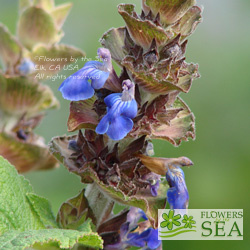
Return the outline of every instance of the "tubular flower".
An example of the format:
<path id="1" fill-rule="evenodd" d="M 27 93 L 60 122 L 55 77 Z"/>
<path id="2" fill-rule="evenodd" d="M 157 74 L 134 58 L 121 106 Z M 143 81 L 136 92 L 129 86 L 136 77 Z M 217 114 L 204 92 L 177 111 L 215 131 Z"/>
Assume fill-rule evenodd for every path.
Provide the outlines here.
<path id="1" fill-rule="evenodd" d="M 69 100 L 74 101 L 85 100 L 92 97 L 96 91 L 93 90 L 102 88 L 108 78 L 111 71 L 112 70 L 111 55 L 108 49 L 102 48 L 98 48 L 98 55 L 102 60 L 104 62 L 94 61 L 90 61 L 85 64 L 84 67 L 70 76 L 63 82 L 59 88 L 62 94 L 63 98 Z"/>
<path id="2" fill-rule="evenodd" d="M 161 245 L 161 241 L 158 240 L 158 229 L 148 228 L 148 229 L 141 233 L 142 234 L 136 233 L 132 233 L 128 234 L 128 241 L 129 245 L 146 249 L 156 249 Z"/>
<path id="3" fill-rule="evenodd" d="M 116 243 L 105 246 L 104 249 L 110 250 L 114 250 L 127 249 L 132 246 L 136 247 L 140 247 L 140 249 L 146 250 L 150 250 L 157 249 L 161 246 L 161 242 L 158 238 L 158 229 L 153 229 L 150 224 L 144 212 L 140 209 L 131 206 L 129 213 L 127 215 L 127 219 L 125 223 L 121 227 L 119 231 L 119 239 Z M 142 219 L 146 220 L 141 222 L 138 221 Z"/>
<path id="4" fill-rule="evenodd" d="M 131 131 L 133 127 L 133 123 L 132 119 L 137 115 L 137 104 L 134 98 L 134 94 L 135 88 L 134 84 L 129 80 L 125 80 L 123 83 L 123 93 L 114 93 L 106 97 L 104 101 L 107 106 L 107 113 L 101 120 L 96 128 L 96 133 L 100 134 L 108 133 L 106 134 L 113 140 L 121 140 Z"/>
<path id="5" fill-rule="evenodd" d="M 171 209 L 187 209 L 188 207 L 189 196 L 185 180 L 184 172 L 182 170 L 179 166 L 173 166 L 169 168 L 166 174 L 166 178 L 170 186 L 170 187 L 167 192 L 167 198 Z"/>

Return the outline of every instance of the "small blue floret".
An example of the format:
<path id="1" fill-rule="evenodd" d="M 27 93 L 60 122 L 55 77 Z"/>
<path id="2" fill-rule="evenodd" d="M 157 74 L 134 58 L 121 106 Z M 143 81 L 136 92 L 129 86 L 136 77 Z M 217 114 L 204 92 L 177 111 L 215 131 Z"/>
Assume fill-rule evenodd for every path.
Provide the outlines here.
<path id="1" fill-rule="evenodd" d="M 99 56 L 104 62 L 95 61 L 91 61 L 86 63 L 83 68 L 76 72 L 70 76 L 63 82 L 59 88 L 62 94 L 63 98 L 68 100 L 75 101 L 85 100 L 91 98 L 94 94 L 96 89 L 102 88 L 108 78 L 111 71 L 112 70 L 111 55 L 108 49 L 101 48 L 97 51 Z"/>
<path id="2" fill-rule="evenodd" d="M 188 207 L 189 196 L 187 188 L 185 181 L 185 178 L 184 173 L 180 167 L 177 166 L 173 168 L 169 168 L 166 174 L 166 178 L 170 186 L 170 187 L 167 192 L 167 199 L 170 205 L 171 210 L 172 209 L 187 209 Z"/>
<path id="3" fill-rule="evenodd" d="M 129 80 L 123 81 L 123 93 L 115 93 L 108 96 L 103 100 L 107 106 L 107 113 L 101 120 L 96 128 L 96 132 L 99 134 L 106 134 L 113 140 L 121 140 L 131 131 L 133 127 L 133 123 L 132 119 L 137 115 L 137 108 L 138 110 L 137 104 L 134 98 L 134 84 Z"/>

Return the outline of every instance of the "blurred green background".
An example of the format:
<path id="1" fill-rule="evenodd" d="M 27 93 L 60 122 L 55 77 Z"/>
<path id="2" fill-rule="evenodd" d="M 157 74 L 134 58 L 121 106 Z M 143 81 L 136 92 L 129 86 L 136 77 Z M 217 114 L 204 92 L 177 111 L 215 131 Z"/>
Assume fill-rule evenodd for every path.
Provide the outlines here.
<path id="1" fill-rule="evenodd" d="M 184 99 L 196 116 L 197 139 L 195 141 L 183 142 L 179 148 L 175 148 L 166 141 L 154 141 L 156 156 L 173 157 L 186 156 L 193 160 L 194 166 L 185 170 L 186 180 L 190 195 L 190 208 L 202 208 L 207 209 L 214 208 L 223 209 L 244 208 L 244 241 L 170 241 L 164 243 L 164 249 L 232 249 L 249 249 L 250 227 L 250 217 L 249 213 L 250 207 L 249 181 L 250 169 L 250 137 L 249 133 L 250 123 L 250 68 L 250 0 L 244 0 L 198 0 L 198 5 L 204 6 L 204 20 L 195 33 L 189 40 L 187 51 L 187 62 L 199 62 L 201 78 L 195 81 L 189 94 L 181 94 Z M 104 32 L 110 28 L 124 25 L 123 21 L 117 12 L 117 4 L 123 2 L 136 4 L 138 12 L 140 8 L 140 0 L 119 1 L 115 0 L 86 0 L 82 1 L 74 1 L 74 6 L 64 26 L 65 35 L 61 42 L 76 46 L 84 50 L 89 58 L 95 58 L 97 49 L 100 45 L 98 41 Z M 26 174 L 37 193 L 48 198 L 52 202 L 53 210 L 56 212 L 63 201 L 75 195 L 81 190 L 82 186 L 78 177 L 70 173 L 62 166 L 58 169 L 46 172 L 37 172 Z M 67 133 L 66 123 L 69 112 L 69 102 L 62 99 L 61 95 L 57 90 L 61 81 L 47 81 L 46 83 L 53 89 L 61 104 L 60 110 L 49 111 L 37 132 L 45 137 L 48 143 L 53 136 L 62 135 Z M 18 0 L 5 1 L 0 0 L 0 22 L 5 23 L 14 34 L 16 26 Z M 67 1 L 55 1 L 59 3 Z"/>

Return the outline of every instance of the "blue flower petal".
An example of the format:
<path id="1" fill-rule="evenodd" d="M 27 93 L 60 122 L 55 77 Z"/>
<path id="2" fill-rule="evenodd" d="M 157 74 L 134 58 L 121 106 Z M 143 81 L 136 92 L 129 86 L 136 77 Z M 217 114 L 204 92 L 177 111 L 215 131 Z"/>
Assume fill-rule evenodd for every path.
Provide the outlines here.
<path id="1" fill-rule="evenodd" d="M 68 100 L 75 101 L 84 100 L 90 98 L 94 95 L 94 90 L 91 86 L 91 85 L 85 77 L 84 79 L 84 75 L 79 74 L 79 72 L 77 72 L 63 82 L 59 88 L 60 92 L 61 91 L 63 98 Z"/>
<path id="2" fill-rule="evenodd" d="M 158 231 L 157 229 L 149 228 L 140 234 L 136 233 L 132 233 L 128 235 L 128 243 L 133 246 L 140 247 L 148 246 L 150 250 L 151 249 L 156 249 L 160 246 L 161 242 L 162 241 L 158 240 Z"/>
<path id="3" fill-rule="evenodd" d="M 110 73 L 106 70 L 108 70 L 105 65 L 106 64 L 96 61 L 90 61 L 85 64 L 83 68 L 76 72 L 64 81 L 59 88 L 60 92 L 61 91 L 64 98 L 69 100 L 74 101 L 84 100 L 90 98 L 94 95 L 94 89 L 98 89 L 102 88 L 108 78 Z"/>
<path id="4" fill-rule="evenodd" d="M 188 192 L 187 190 L 183 190 L 181 191 L 176 188 L 177 187 L 173 187 L 169 189 L 168 188 L 167 195 L 167 199 L 170 205 L 170 208 L 173 209 L 187 209 L 189 197 Z"/>
<path id="5" fill-rule="evenodd" d="M 134 98 L 133 100 L 124 102 L 125 104 L 123 110 L 121 114 L 128 117 L 132 119 L 136 117 L 135 116 L 137 115 L 138 106 L 137 108 L 137 103 Z"/>
<path id="6" fill-rule="evenodd" d="M 151 234 L 148 236 L 147 241 L 147 246 L 151 249 L 157 249 L 161 244 L 161 240 L 158 240 L 158 229 L 152 229 L 151 227 Z"/>
<path id="7" fill-rule="evenodd" d="M 100 125 L 97 125 L 96 132 L 102 134 L 106 132 L 109 137 L 114 140 L 121 140 L 132 130 L 133 126 L 133 122 L 131 119 L 137 115 L 137 108 L 138 110 L 137 104 L 134 98 L 134 84 L 130 80 L 126 80 L 124 84 L 124 89 L 123 93 L 114 93 L 106 97 L 104 101 L 107 106 L 107 113 L 105 117 L 100 121 Z"/>
<path id="8" fill-rule="evenodd" d="M 167 171 L 166 178 L 170 186 L 170 187 L 167 192 L 167 198 L 171 209 L 187 209 L 189 198 L 189 196 L 185 181 L 185 179 L 183 171 L 178 167 L 176 169 Z"/>
<path id="9" fill-rule="evenodd" d="M 110 72 L 102 70 L 104 69 L 104 67 L 103 63 L 96 61 L 90 61 L 85 64 L 84 67 L 86 74 L 91 81 L 91 84 L 94 89 L 98 89 L 102 88 L 109 76 Z"/>
<path id="10" fill-rule="evenodd" d="M 133 126 L 133 121 L 129 118 L 123 116 L 119 116 L 112 120 L 107 131 L 107 135 L 113 140 L 120 140 L 122 139 L 132 130 Z"/>
<path id="11" fill-rule="evenodd" d="M 111 94 L 106 97 L 105 97 L 104 101 L 107 106 L 107 107 L 111 108 L 119 99 L 121 102 L 121 98 L 122 94 L 120 93 L 114 93 L 112 94 Z"/>
<path id="12" fill-rule="evenodd" d="M 145 213 L 142 209 L 138 209 L 139 211 L 140 216 L 141 214 L 141 218 L 145 219 L 143 220 L 148 220 L 148 219 Z"/>
<path id="13" fill-rule="evenodd" d="M 106 133 L 109 127 L 109 119 L 108 115 L 105 115 L 101 120 L 97 126 L 96 128 L 96 132 L 99 134 L 103 134 Z"/>
<path id="14" fill-rule="evenodd" d="M 137 233 L 132 233 L 128 235 L 128 244 L 132 246 L 139 247 L 143 247 L 145 246 L 145 242 L 143 238 L 141 238 L 141 236 Z"/>
<path id="15" fill-rule="evenodd" d="M 92 82 L 92 84 L 91 82 L 93 88 L 95 89 L 99 89 L 103 87 L 105 83 L 108 78 L 110 73 L 108 72 L 97 70 L 96 69 L 95 73 L 94 73 L 89 76 L 91 76 L 90 78 Z"/>

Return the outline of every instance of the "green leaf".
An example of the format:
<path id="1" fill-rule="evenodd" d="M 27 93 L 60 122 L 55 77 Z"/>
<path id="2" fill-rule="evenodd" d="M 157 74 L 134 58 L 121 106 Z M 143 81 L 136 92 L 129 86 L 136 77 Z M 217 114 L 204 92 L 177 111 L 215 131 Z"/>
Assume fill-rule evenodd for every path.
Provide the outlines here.
<path id="1" fill-rule="evenodd" d="M 172 37 L 171 33 L 167 32 L 162 28 L 159 26 L 157 26 L 152 22 L 148 20 L 141 20 L 134 11 L 135 6 L 130 4 L 122 4 L 118 6 L 118 11 L 121 15 L 126 23 L 127 27 L 128 30 L 131 37 L 136 44 L 139 45 L 145 49 L 149 49 L 151 44 L 152 44 L 153 39 L 155 39 L 158 46 L 163 45 L 166 41 Z"/>
<path id="2" fill-rule="evenodd" d="M 76 62 L 74 61 L 72 62 L 71 58 L 75 59 L 86 56 L 85 55 L 85 53 L 75 47 L 62 44 L 58 45 L 48 46 L 39 45 L 35 47 L 29 55 L 31 59 L 37 66 L 38 70 L 36 70 L 36 74 L 43 74 L 43 77 L 46 77 L 48 75 L 53 75 L 57 73 L 58 71 L 62 70 L 64 66 Z M 46 58 L 48 58 L 51 60 L 46 60 Z"/>
<path id="3" fill-rule="evenodd" d="M 150 8 L 154 15 L 160 14 L 160 18 L 161 22 L 168 25 L 174 23 L 178 20 L 186 13 L 188 9 L 195 5 L 196 1 L 194 0 L 167 0 L 163 1 L 147 0 L 142 0 L 147 3 L 145 4 Z"/>
<path id="4" fill-rule="evenodd" d="M 47 203 L 44 198 L 37 197 L 32 200 L 32 206 L 26 195 L 34 192 L 29 182 L 22 176 L 18 174 L 14 166 L 13 166 L 6 160 L 1 156 L 0 157 L 0 220 L 0 235 L 10 230 L 20 230 L 18 231 L 32 230 L 45 229 L 46 227 L 44 221 L 50 220 L 52 216 L 48 216 L 48 212 L 41 209 L 38 215 L 37 211 L 33 208 L 40 206 L 45 207 L 49 207 Z"/>
<path id="5" fill-rule="evenodd" d="M 46 249 L 51 249 L 50 246 L 51 245 L 60 247 L 62 249 L 69 249 L 73 247 L 77 243 L 84 246 L 99 249 L 103 249 L 103 242 L 101 238 L 97 233 L 93 233 L 90 228 L 89 223 L 87 223 L 84 231 L 69 230 L 61 229 L 50 229 L 30 230 L 22 232 L 14 231 L 10 231 L 1 236 L 0 237 L 0 249 L 9 249 L 22 250 L 33 246 L 37 247 L 46 244 Z"/>
<path id="6" fill-rule="evenodd" d="M 0 24 L 0 58 L 2 62 L 4 67 L 6 68 L 15 66 L 20 59 L 21 58 L 21 54 L 22 52 L 21 47 L 16 38 L 12 36 L 7 28 L 2 24 Z"/>
<path id="7" fill-rule="evenodd" d="M 26 196 L 31 205 L 33 209 L 37 214 L 40 218 L 42 222 L 45 226 L 47 228 L 58 228 L 58 226 L 56 222 L 54 214 L 53 214 L 51 206 L 47 199 L 40 197 L 35 194 L 31 193 L 27 193 Z"/>
<path id="8" fill-rule="evenodd" d="M 67 3 L 57 6 L 51 11 L 51 15 L 53 16 L 55 23 L 57 27 L 57 29 L 61 29 L 72 7 L 72 3 Z"/>
<path id="9" fill-rule="evenodd" d="M 46 11 L 41 8 L 35 7 L 29 7 L 21 14 L 20 19 L 18 25 L 18 35 L 20 39 L 20 40 L 25 47 L 29 49 L 32 49 L 35 44 L 40 43 L 47 44 L 51 44 L 57 41 L 58 39 L 57 29 L 54 21 L 51 15 L 49 15 Z"/>

